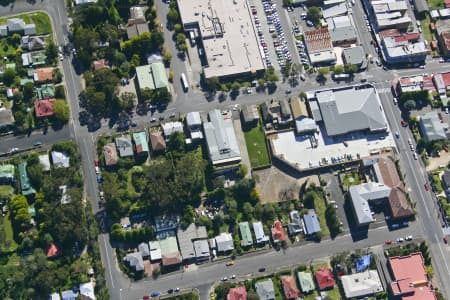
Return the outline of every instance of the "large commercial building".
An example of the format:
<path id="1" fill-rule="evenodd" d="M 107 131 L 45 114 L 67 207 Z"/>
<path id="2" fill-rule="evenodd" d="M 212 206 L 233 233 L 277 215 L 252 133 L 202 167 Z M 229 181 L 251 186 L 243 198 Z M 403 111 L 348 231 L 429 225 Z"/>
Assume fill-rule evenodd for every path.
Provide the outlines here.
<path id="1" fill-rule="evenodd" d="M 333 46 L 330 34 L 328 28 L 323 28 L 304 32 L 304 38 L 310 61 L 313 65 L 330 64 L 334 64 L 336 61 L 336 55 L 333 49 Z"/>
<path id="2" fill-rule="evenodd" d="M 331 136 L 340 135 L 356 131 L 382 132 L 387 130 L 388 127 L 386 118 L 378 95 L 375 89 L 369 86 L 365 87 L 361 86 L 357 87 L 352 86 L 334 90 L 321 91 L 316 93 L 317 104 L 320 109 L 320 115 L 313 112 L 316 121 L 323 121 L 328 135 Z"/>
<path id="3" fill-rule="evenodd" d="M 235 76 L 257 72 L 265 68 L 258 42 L 248 2 L 244 0 L 235 0 L 231 1 L 221 0 L 177 0 L 182 22 L 185 30 L 196 32 L 203 46 L 207 64 L 203 69 L 205 78 Z"/>

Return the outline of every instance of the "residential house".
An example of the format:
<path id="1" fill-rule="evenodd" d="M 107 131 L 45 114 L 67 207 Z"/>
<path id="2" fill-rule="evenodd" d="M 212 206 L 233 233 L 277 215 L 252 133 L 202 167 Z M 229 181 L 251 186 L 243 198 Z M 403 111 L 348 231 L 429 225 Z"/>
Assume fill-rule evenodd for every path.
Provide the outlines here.
<path id="1" fill-rule="evenodd" d="M 27 172 L 27 165 L 26 161 L 18 164 L 19 177 L 20 181 L 20 188 L 22 195 L 26 196 L 37 193 L 31 184 Z"/>
<path id="2" fill-rule="evenodd" d="M 146 7 L 140 6 L 134 6 L 130 7 L 130 18 L 128 19 L 127 26 L 127 33 L 128 39 L 132 39 L 134 37 L 138 35 L 140 35 L 146 32 L 149 32 L 149 28 L 145 18 L 145 14 Z"/>
<path id="3" fill-rule="evenodd" d="M 112 166 L 117 164 L 118 160 L 118 158 L 116 146 L 114 143 L 107 143 L 103 148 L 103 152 L 105 160 L 105 165 L 108 166 Z"/>
<path id="4" fill-rule="evenodd" d="M 269 241 L 269 236 L 267 236 L 264 232 L 263 226 L 261 222 L 255 222 L 251 225 L 253 225 L 253 230 L 255 234 L 256 239 L 256 243 L 259 245 L 263 245 L 267 242 Z"/>
<path id="5" fill-rule="evenodd" d="M 42 84 L 40 87 L 36 88 L 36 92 L 39 100 L 56 98 L 55 97 L 55 88 L 53 84 Z"/>
<path id="6" fill-rule="evenodd" d="M 106 68 L 109 68 L 109 62 L 105 59 L 101 59 L 93 61 L 92 66 L 93 64 L 93 70 L 95 71 Z"/>
<path id="7" fill-rule="evenodd" d="M 155 152 L 164 152 L 166 148 L 166 144 L 163 135 L 162 137 L 162 132 L 159 130 L 152 130 L 150 133 L 150 139 L 152 150 Z"/>
<path id="8" fill-rule="evenodd" d="M 20 33 L 26 35 L 32 35 L 36 34 L 36 28 L 35 24 L 25 24 L 24 20 L 19 18 L 11 18 L 7 20 L 8 33 L 9 31 L 10 35 L 12 33 Z"/>
<path id="9" fill-rule="evenodd" d="M 273 283 L 271 279 L 268 279 L 263 281 L 259 281 L 255 283 L 255 288 L 256 292 L 258 295 L 260 300 L 274 300 L 275 298 L 275 292 Z"/>
<path id="10" fill-rule="evenodd" d="M 79 291 L 81 298 L 81 300 L 96 300 L 94 289 L 94 285 L 93 282 L 88 282 L 86 283 L 80 284 Z"/>
<path id="11" fill-rule="evenodd" d="M 294 210 L 295 211 L 291 211 L 290 214 L 291 223 L 288 224 L 288 231 L 289 235 L 293 236 L 299 234 L 303 232 L 302 220 L 298 211 Z"/>
<path id="12" fill-rule="evenodd" d="M 244 105 L 241 110 L 241 111 L 243 122 L 246 125 L 253 125 L 257 123 L 258 123 L 259 119 L 258 105 Z"/>
<path id="13" fill-rule="evenodd" d="M 137 24 L 132 24 L 128 26 L 127 27 L 127 35 L 128 39 L 132 39 L 132 38 L 142 34 L 144 33 L 148 33 L 149 31 L 149 27 L 147 23 L 135 23 Z"/>
<path id="14" fill-rule="evenodd" d="M 150 243 L 149 241 L 150 259 L 152 263 L 161 261 L 162 258 L 161 249 L 159 241 L 151 241 Z"/>
<path id="15" fill-rule="evenodd" d="M 58 187 L 61 192 L 61 194 L 60 203 L 64 205 L 70 203 L 71 199 L 69 194 L 67 192 L 67 185 L 62 185 Z"/>
<path id="16" fill-rule="evenodd" d="M 285 233 L 283 227 L 282 222 L 278 220 L 276 220 L 272 228 L 272 238 L 275 244 L 277 242 L 282 242 L 286 240 Z"/>
<path id="17" fill-rule="evenodd" d="M 447 128 L 446 124 L 442 123 L 439 118 L 437 112 L 431 111 L 421 116 L 420 119 L 419 124 L 423 138 L 428 142 L 432 142 L 442 140 L 446 140 L 447 136 L 446 132 L 448 128 Z"/>
<path id="18" fill-rule="evenodd" d="M 206 227 L 202 226 L 197 226 L 192 222 L 187 228 L 183 229 L 180 226 L 177 231 L 177 236 L 181 254 L 183 261 L 188 263 L 193 261 L 197 258 L 197 254 L 195 250 L 196 250 L 194 246 L 194 242 L 198 240 L 205 240 L 207 245 L 206 240 L 208 236 L 207 234 Z M 198 253 L 200 254 L 198 258 L 202 260 L 206 259 L 206 255 L 200 255 L 203 253 Z M 208 248 L 208 255 L 207 259 L 209 259 L 209 245 Z M 198 244 L 199 247 L 203 247 L 203 244 Z M 202 251 L 206 249 L 199 248 L 197 249 Z"/>
<path id="19" fill-rule="evenodd" d="M 370 296 L 383 291 L 384 290 L 377 270 L 365 270 L 367 271 L 352 274 L 350 275 L 344 275 L 340 277 L 345 295 L 347 299 L 356 298 L 361 298 Z"/>
<path id="20" fill-rule="evenodd" d="M 297 275 L 301 290 L 303 293 L 304 294 L 308 294 L 314 291 L 315 289 L 315 287 L 313 277 L 311 273 L 310 272 L 306 272 L 303 271 L 299 272 L 298 271 Z"/>
<path id="21" fill-rule="evenodd" d="M 247 222 L 241 222 L 239 223 L 239 227 L 241 238 L 241 246 L 244 247 L 248 247 L 253 245 L 253 240 L 252 235 L 250 229 L 249 223 Z"/>
<path id="22" fill-rule="evenodd" d="M 307 214 L 303 215 L 303 220 L 305 235 L 306 235 L 310 236 L 315 234 L 321 232 L 321 228 L 320 223 L 314 209 L 309 209 Z"/>
<path id="23" fill-rule="evenodd" d="M 0 36 L 2 37 L 6 37 L 8 34 L 8 30 L 7 25 L 0 25 Z"/>
<path id="24" fill-rule="evenodd" d="M 163 62 L 156 62 L 148 65 L 140 66 L 136 67 L 136 85 L 138 92 L 143 89 L 148 88 L 151 90 L 154 90 L 164 88 L 168 89 L 169 84 L 165 68 Z"/>
<path id="25" fill-rule="evenodd" d="M 220 110 L 216 109 L 209 112 L 209 121 L 203 124 L 207 147 L 209 156 L 211 161 L 214 166 L 221 166 L 229 164 L 235 164 L 241 161 L 241 155 L 234 128 L 231 114 L 223 114 Z"/>
<path id="26" fill-rule="evenodd" d="M 401 297 L 402 300 L 412 299 L 429 300 L 437 300 L 436 296 L 428 281 L 428 276 L 426 271 L 422 254 L 420 252 L 404 256 L 390 257 L 388 260 L 388 265 L 395 281 L 390 283 L 390 290 L 395 297 Z"/>
<path id="27" fill-rule="evenodd" d="M 445 170 L 442 176 L 442 182 L 445 192 L 448 198 L 450 194 L 450 170 Z"/>
<path id="28" fill-rule="evenodd" d="M 215 242 L 217 250 L 217 252 L 222 253 L 226 253 L 233 250 L 234 248 L 234 244 L 232 235 L 229 233 L 221 233 L 221 234 L 215 237 Z"/>
<path id="29" fill-rule="evenodd" d="M 295 280 L 293 276 L 281 276 L 281 281 L 284 293 L 285 299 L 296 299 L 300 297 L 301 293 L 298 289 L 296 285 Z"/>
<path id="30" fill-rule="evenodd" d="M 240 287 L 230 288 L 227 295 L 227 300 L 247 300 L 247 292 L 245 286 L 238 286 Z"/>
<path id="31" fill-rule="evenodd" d="M 263 118 L 265 124 L 272 123 L 273 125 L 284 126 L 289 126 L 293 119 L 291 114 L 289 105 L 286 100 L 276 100 L 272 99 L 261 104 L 261 110 Z"/>
<path id="32" fill-rule="evenodd" d="M 47 251 L 47 258 L 53 258 L 60 255 L 60 251 L 58 247 L 53 243 L 52 242 L 48 250 Z"/>
<path id="33" fill-rule="evenodd" d="M 51 67 L 46 67 L 44 68 L 39 68 L 35 70 L 34 76 L 34 80 L 36 83 L 40 83 L 51 82 L 53 79 L 53 68 Z"/>
<path id="34" fill-rule="evenodd" d="M 59 294 L 60 293 L 53 293 L 49 296 L 49 300 L 61 300 L 61 298 Z"/>
<path id="35" fill-rule="evenodd" d="M 3 185 L 7 185 L 14 184 L 15 182 L 15 169 L 14 165 L 10 164 L 0 164 L 0 184 Z"/>
<path id="36" fill-rule="evenodd" d="M 147 135 L 145 131 L 141 131 L 139 132 L 135 132 L 133 133 L 133 137 L 136 147 L 136 152 L 138 155 L 145 154 L 143 155 L 148 155 L 149 151 L 149 148 L 147 139 Z"/>
<path id="37" fill-rule="evenodd" d="M 44 100 L 39 100 L 34 102 L 34 106 L 35 114 L 37 118 L 45 117 L 49 117 L 54 115 L 54 105 L 55 99 L 42 99 Z"/>
<path id="38" fill-rule="evenodd" d="M 70 158 L 66 153 L 58 151 L 52 151 L 51 154 L 52 161 L 55 168 L 59 168 L 61 167 L 66 168 L 70 167 Z"/>
<path id="39" fill-rule="evenodd" d="M 37 51 L 33 52 L 21 53 L 22 62 L 22 66 L 37 66 L 44 65 L 46 62 L 46 56 L 44 51 Z"/>
<path id="40" fill-rule="evenodd" d="M 330 269 L 328 268 L 323 267 L 318 269 L 315 273 L 315 277 L 320 290 L 323 291 L 323 290 L 332 289 L 334 288 L 335 281 L 334 280 L 333 275 Z"/>
<path id="41" fill-rule="evenodd" d="M 138 272 L 144 271 L 144 260 L 142 259 L 142 255 L 138 252 L 131 252 L 133 253 L 128 253 L 123 259 L 129 266 L 133 268 Z"/>
<path id="42" fill-rule="evenodd" d="M 45 154 L 39 155 L 39 159 L 40 163 L 42 166 L 44 172 L 50 171 L 51 167 L 49 156 L 47 153 Z"/>
<path id="43" fill-rule="evenodd" d="M 149 244 L 144 242 L 143 242 L 138 245 L 139 254 L 140 253 L 143 259 L 148 258 L 150 255 L 150 251 Z"/>
<path id="44" fill-rule="evenodd" d="M 133 156 L 133 154 L 134 154 L 132 145 L 131 138 L 129 135 L 121 135 L 123 136 L 116 137 L 115 140 L 116 147 L 119 152 L 119 156 L 122 157 L 126 157 Z"/>
<path id="45" fill-rule="evenodd" d="M 75 292 L 72 290 L 61 291 L 62 300 L 76 300 L 78 296 L 78 292 Z"/>
<path id="46" fill-rule="evenodd" d="M 190 132 L 190 136 L 192 140 L 198 140 L 203 139 L 203 135 L 201 125 L 202 127 L 202 123 L 201 119 L 200 114 L 199 112 L 188 112 L 186 116 L 186 124 L 189 131 Z"/>
<path id="47" fill-rule="evenodd" d="M 43 39 L 41 37 L 37 36 L 32 36 L 26 35 L 21 38 L 21 47 L 26 50 L 31 51 L 44 49 L 45 45 L 45 43 Z"/>
<path id="48" fill-rule="evenodd" d="M 171 134 L 175 132 L 178 132 L 184 134 L 183 128 L 183 124 L 181 122 L 177 121 L 173 122 L 168 122 L 161 125 L 162 128 L 164 133 L 165 139 L 167 140 L 169 139 Z"/>

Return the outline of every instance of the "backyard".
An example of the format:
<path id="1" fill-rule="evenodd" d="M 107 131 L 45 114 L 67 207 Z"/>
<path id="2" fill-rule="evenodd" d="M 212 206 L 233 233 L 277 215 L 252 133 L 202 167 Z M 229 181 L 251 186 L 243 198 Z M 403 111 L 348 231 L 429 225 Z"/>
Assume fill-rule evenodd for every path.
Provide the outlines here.
<path id="1" fill-rule="evenodd" d="M 34 23 L 36 26 L 36 33 L 39 35 L 47 34 L 51 34 L 52 33 L 52 29 L 51 22 L 49 17 L 46 13 L 40 12 L 32 12 L 34 13 L 24 14 L 13 16 L 15 17 L 23 19 L 26 24 L 29 24 Z M 6 25 L 7 23 L 7 19 L 12 17 L 10 16 L 8 17 L 0 18 L 0 25 Z"/>
<path id="2" fill-rule="evenodd" d="M 251 166 L 253 168 L 255 168 L 270 165 L 269 153 L 268 152 L 263 129 L 260 122 L 258 124 L 250 129 L 244 129 L 244 134 L 250 160 Z"/>
<path id="3" fill-rule="evenodd" d="M 427 0 L 430 10 L 439 9 L 441 9 L 445 7 L 444 2 L 443 0 Z"/>
<path id="4" fill-rule="evenodd" d="M 305 195 L 304 199 L 304 203 L 306 208 L 314 208 L 320 223 L 321 230 L 321 234 L 322 236 L 326 236 L 330 235 L 330 233 L 327 225 L 325 213 L 326 209 L 325 199 L 322 196 L 322 192 L 313 190 L 309 190 Z M 313 200 L 312 204 L 311 200 Z M 313 199 L 310 198 L 312 197 Z"/>

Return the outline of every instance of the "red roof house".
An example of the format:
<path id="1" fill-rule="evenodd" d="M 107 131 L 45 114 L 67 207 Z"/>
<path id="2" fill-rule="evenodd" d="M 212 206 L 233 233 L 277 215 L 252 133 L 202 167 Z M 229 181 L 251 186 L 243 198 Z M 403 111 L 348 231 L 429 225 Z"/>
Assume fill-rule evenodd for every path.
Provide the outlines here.
<path id="1" fill-rule="evenodd" d="M 283 287 L 284 294 L 286 299 L 295 299 L 301 296 L 301 292 L 298 289 L 296 285 L 295 280 L 293 276 L 283 276 L 282 275 L 281 280 Z"/>
<path id="2" fill-rule="evenodd" d="M 245 286 L 239 286 L 241 287 L 231 288 L 230 288 L 228 293 L 227 296 L 227 300 L 247 300 L 247 292 Z"/>
<path id="3" fill-rule="evenodd" d="M 36 117 L 43 117 L 52 116 L 54 113 L 54 105 L 55 99 L 45 99 L 43 100 L 35 101 L 34 104 Z"/>
<path id="4" fill-rule="evenodd" d="M 285 234 L 282 223 L 281 221 L 277 220 L 277 222 L 276 220 L 272 229 L 272 235 L 274 242 L 280 241 L 284 241 L 285 239 Z"/>
<path id="5" fill-rule="evenodd" d="M 93 67 L 95 71 L 98 70 L 105 68 L 109 68 L 108 61 L 104 59 L 99 59 L 101 60 L 97 60 L 93 62 Z"/>
<path id="6" fill-rule="evenodd" d="M 396 296 L 401 296 L 402 300 L 436 300 L 436 297 L 432 289 L 428 286 L 428 280 L 427 273 L 424 266 L 424 260 L 422 254 L 420 253 L 413 253 L 407 256 L 394 257 L 389 258 L 389 265 L 396 281 L 391 283 L 391 289 L 395 297 Z"/>
<path id="7" fill-rule="evenodd" d="M 47 257 L 50 258 L 58 256 L 60 253 L 60 252 L 56 245 L 52 243 L 49 248 L 47 252 Z"/>
<path id="8" fill-rule="evenodd" d="M 319 268 L 315 273 L 316 280 L 318 284 L 320 290 L 332 289 L 333 288 L 335 283 L 332 272 L 329 268 Z"/>
<path id="9" fill-rule="evenodd" d="M 51 67 L 47 67 L 45 68 L 39 68 L 35 70 L 34 78 L 35 82 L 48 82 L 53 80 L 53 68 Z"/>

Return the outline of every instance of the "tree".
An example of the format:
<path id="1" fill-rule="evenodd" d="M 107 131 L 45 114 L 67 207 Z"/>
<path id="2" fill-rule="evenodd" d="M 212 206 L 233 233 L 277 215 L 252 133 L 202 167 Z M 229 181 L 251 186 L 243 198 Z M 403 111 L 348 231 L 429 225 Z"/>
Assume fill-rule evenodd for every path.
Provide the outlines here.
<path id="1" fill-rule="evenodd" d="M 248 169 L 246 165 L 245 164 L 241 164 L 237 172 L 237 173 L 240 178 L 244 178 L 247 174 L 248 173 Z"/>
<path id="2" fill-rule="evenodd" d="M 31 82 L 27 82 L 23 87 L 23 97 L 26 103 L 27 102 L 31 102 L 34 95 L 34 84 Z"/>
<path id="3" fill-rule="evenodd" d="M 180 225 L 184 229 L 186 229 L 190 224 L 194 222 L 195 217 L 195 213 L 193 208 L 191 205 L 187 205 L 184 209 L 183 214 L 183 218 Z"/>
<path id="4" fill-rule="evenodd" d="M 243 212 L 246 219 L 250 220 L 253 214 L 254 210 L 254 208 L 252 204 L 248 202 L 245 202 L 243 205 Z"/>
<path id="5" fill-rule="evenodd" d="M 120 97 L 121 103 L 122 110 L 129 111 L 133 108 L 137 98 L 135 93 L 129 92 L 123 92 Z"/>
<path id="6" fill-rule="evenodd" d="M 168 141 L 167 144 L 167 150 L 173 152 L 184 152 L 185 143 L 185 139 L 183 134 L 180 132 L 173 132 L 170 136 Z"/>
<path id="7" fill-rule="evenodd" d="M 58 49 L 53 40 L 50 40 L 47 44 L 45 48 L 45 54 L 49 63 L 52 64 L 56 61 L 58 54 Z"/>
<path id="8" fill-rule="evenodd" d="M 186 43 L 186 37 L 184 33 L 178 33 L 176 36 L 176 41 L 178 45 L 179 46 Z"/>
<path id="9" fill-rule="evenodd" d="M 57 121 L 64 124 L 68 122 L 70 117 L 70 113 L 69 108 L 65 100 L 59 99 L 55 101 L 54 106 L 54 116 Z"/>
<path id="10" fill-rule="evenodd" d="M 163 59 L 166 64 L 169 64 L 172 58 L 172 54 L 167 50 L 165 50 L 163 54 Z"/>
<path id="11" fill-rule="evenodd" d="M 241 86 L 239 83 L 240 82 L 236 82 L 236 81 L 232 83 L 231 88 L 232 92 L 233 92 L 237 93 L 239 90 Z"/>
<path id="12" fill-rule="evenodd" d="M 325 77 L 329 72 L 329 68 L 327 67 L 323 67 L 319 68 L 318 72 L 320 77 Z"/>
<path id="13" fill-rule="evenodd" d="M 334 73 L 336 74 L 340 74 L 344 72 L 344 66 L 342 65 L 336 65 L 334 68 Z"/>
<path id="14" fill-rule="evenodd" d="M 10 41 L 11 39 L 11 44 L 15 46 L 16 47 L 20 45 L 21 41 L 21 35 L 17 33 L 15 33 L 11 36 Z"/>
<path id="15" fill-rule="evenodd" d="M 356 65 L 352 64 L 345 64 L 344 67 L 346 73 L 348 73 L 352 74 L 357 72 L 358 71 L 358 67 Z"/>
<path id="16" fill-rule="evenodd" d="M 15 69 L 11 68 L 8 68 L 4 71 L 3 76 L 3 82 L 5 85 L 6 86 L 11 86 L 14 81 L 15 75 L 16 77 L 16 73 Z"/>
<path id="17" fill-rule="evenodd" d="M 167 14 L 167 20 L 170 24 L 174 24 L 178 22 L 179 20 L 179 15 L 177 10 L 175 9 L 170 9 L 168 13 Z"/>
<path id="18" fill-rule="evenodd" d="M 212 92 L 216 92 L 220 85 L 220 81 L 219 81 L 218 77 L 214 76 L 214 77 L 207 78 L 205 81 L 208 91 Z"/>
<path id="19" fill-rule="evenodd" d="M 412 99 L 408 100 L 403 104 L 404 109 L 408 110 L 412 110 L 416 108 L 416 102 Z"/>
<path id="20" fill-rule="evenodd" d="M 285 7 L 292 6 L 292 0 L 283 0 L 283 4 Z"/>
<path id="21" fill-rule="evenodd" d="M 309 7 L 307 11 L 307 18 L 315 25 L 319 24 L 322 17 L 321 9 L 319 7 L 311 6 L 313 7 Z"/>

